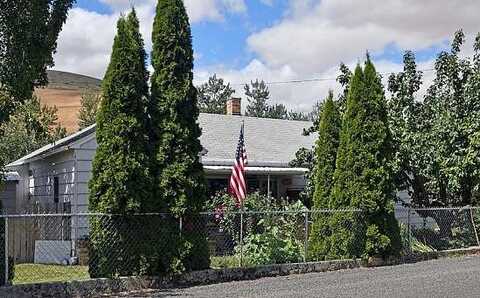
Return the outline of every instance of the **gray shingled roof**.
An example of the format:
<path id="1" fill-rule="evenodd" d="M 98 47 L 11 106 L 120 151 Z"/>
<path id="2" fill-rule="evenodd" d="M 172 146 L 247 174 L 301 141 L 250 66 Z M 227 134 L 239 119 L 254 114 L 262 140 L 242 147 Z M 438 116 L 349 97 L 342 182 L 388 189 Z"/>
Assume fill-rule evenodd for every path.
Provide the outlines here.
<path id="1" fill-rule="evenodd" d="M 293 159 L 297 150 L 302 147 L 311 148 L 314 142 L 315 136 L 302 136 L 303 129 L 311 126 L 312 122 L 270 119 L 239 116 L 208 114 L 201 113 L 199 117 L 199 123 L 202 130 L 201 143 L 207 152 L 202 158 L 202 164 L 207 165 L 233 165 L 242 120 L 245 124 L 245 143 L 250 166 L 287 167 L 289 162 Z M 45 146 L 8 165 L 10 167 L 21 165 L 41 155 L 46 156 L 53 153 L 60 147 L 68 148 L 68 145 L 95 132 L 95 124 L 83 130 L 56 142 Z"/>
<path id="2" fill-rule="evenodd" d="M 286 167 L 291 160 L 295 157 L 295 152 L 302 147 L 311 148 L 315 140 L 315 136 L 302 136 L 303 129 L 311 126 L 312 122 L 300 121 L 295 121 L 226 115 L 206 114 L 202 113 L 199 118 L 199 122 L 202 129 L 201 144 L 208 151 L 206 155 L 201 158 L 204 165 L 228 165 L 233 163 L 242 121 L 245 123 L 245 143 L 248 157 L 249 165 L 256 166 Z"/>
<path id="3" fill-rule="evenodd" d="M 52 143 L 46 145 L 34 151 L 11 163 L 6 166 L 9 167 L 14 167 L 25 163 L 41 155 L 47 156 L 56 150 L 64 146 L 71 144 L 76 141 L 95 133 L 96 125 L 94 124 L 84 129 Z"/>

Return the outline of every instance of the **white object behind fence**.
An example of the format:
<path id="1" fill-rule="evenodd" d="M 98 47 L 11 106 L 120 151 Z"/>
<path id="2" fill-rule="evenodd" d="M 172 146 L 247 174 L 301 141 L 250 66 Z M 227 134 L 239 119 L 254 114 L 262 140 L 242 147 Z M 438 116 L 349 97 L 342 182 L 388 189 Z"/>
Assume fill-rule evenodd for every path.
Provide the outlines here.
<path id="1" fill-rule="evenodd" d="M 51 240 L 36 240 L 35 244 L 34 263 L 39 264 L 55 264 L 64 265 L 68 264 L 70 257 L 71 245 L 71 241 Z"/>

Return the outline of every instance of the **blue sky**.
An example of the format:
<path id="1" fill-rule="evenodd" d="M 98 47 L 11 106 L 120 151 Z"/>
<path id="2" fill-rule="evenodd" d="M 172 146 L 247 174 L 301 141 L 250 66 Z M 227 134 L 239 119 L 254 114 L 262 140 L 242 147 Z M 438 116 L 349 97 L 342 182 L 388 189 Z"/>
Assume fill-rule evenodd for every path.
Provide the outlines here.
<path id="1" fill-rule="evenodd" d="M 380 72 L 395 72 L 401 70 L 402 53 L 407 49 L 415 51 L 420 68 L 431 69 L 439 52 L 448 48 L 450 38 L 457 29 L 462 27 L 471 41 L 480 28 L 476 13 L 480 8 L 480 2 L 471 0 L 427 0 L 423 1 L 407 0 L 385 0 L 381 2 L 370 0 L 357 1 L 349 0 L 184 0 L 191 21 L 195 61 L 195 81 L 198 85 L 214 73 L 233 83 L 243 83 L 257 78 L 272 81 L 297 80 L 307 78 L 334 78 L 337 74 L 339 62 L 352 66 L 363 59 L 366 50 L 370 52 Z M 150 34 L 157 0 L 78 0 L 75 8 L 70 11 L 69 17 L 60 36 L 55 68 L 89 75 L 101 78 L 108 62 L 115 29 L 115 23 L 120 13 L 125 12 L 133 2 L 139 15 L 147 50 L 151 48 Z M 271 102 L 280 102 L 299 110 L 308 110 L 314 102 L 322 99 L 330 89 L 337 91 L 339 87 L 334 80 L 304 84 L 270 85 Z M 433 74 L 425 73 L 426 82 L 432 79 Z M 237 96 L 243 96 L 240 84 L 237 89 Z M 471 53 L 471 46 L 466 46 L 465 54 Z"/>
<path id="2" fill-rule="evenodd" d="M 248 8 L 248 13 L 242 14 L 234 13 L 226 11 L 223 22 L 213 22 L 209 20 L 200 21 L 192 24 L 192 34 L 194 50 L 196 54 L 196 67 L 205 67 L 211 65 L 223 64 L 228 67 L 232 67 L 241 68 L 246 66 L 255 55 L 245 47 L 248 36 L 254 32 L 273 25 L 280 20 L 288 6 L 288 0 L 277 1 L 275 5 L 269 5 L 257 0 L 249 0 L 244 2 Z M 106 15 L 114 13 L 116 10 L 107 4 L 97 0 L 77 0 L 76 7 Z"/>

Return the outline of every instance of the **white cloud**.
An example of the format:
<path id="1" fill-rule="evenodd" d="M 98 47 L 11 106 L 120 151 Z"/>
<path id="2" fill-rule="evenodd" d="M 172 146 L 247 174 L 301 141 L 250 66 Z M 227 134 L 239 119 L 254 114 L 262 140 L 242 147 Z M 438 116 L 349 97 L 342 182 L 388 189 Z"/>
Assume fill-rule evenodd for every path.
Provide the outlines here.
<path id="1" fill-rule="evenodd" d="M 419 50 L 442 47 L 458 28 L 463 28 L 470 40 L 464 47 L 464 53 L 471 54 L 471 43 L 473 35 L 478 30 L 478 19 L 475 12 L 480 10 L 480 2 L 471 0 L 440 1 L 436 0 L 417 1 L 413 0 L 400 1 L 392 0 L 378 1 L 372 0 L 362 1 L 340 0 L 290 0 L 290 7 L 281 21 L 248 37 L 248 48 L 258 57 L 243 69 L 227 70 L 222 67 L 212 67 L 205 71 L 216 72 L 233 82 L 247 82 L 258 77 L 270 81 L 293 80 L 307 78 L 336 78 L 339 63 L 344 62 L 352 66 L 363 60 L 366 50 L 379 54 L 383 53 L 387 46 L 394 45 L 401 49 Z M 339 90 L 338 84 L 332 80 L 327 81 L 280 85 L 269 85 L 273 100 L 284 103 L 293 108 L 306 109 L 317 100 L 324 98 L 329 89 Z M 394 63 L 387 60 L 375 61 L 379 72 L 399 71 L 403 67 L 401 63 Z M 433 79 L 434 72 L 425 72 L 423 85 L 420 96 Z M 419 64 L 419 68 L 432 68 L 435 56 L 432 59 Z M 199 80 L 205 76 L 204 70 L 196 75 Z M 237 95 L 244 95 L 240 87 Z"/>
<path id="2" fill-rule="evenodd" d="M 196 0 L 184 0 L 185 5 L 191 21 L 193 23 L 203 21 L 219 21 L 223 20 L 223 16 L 220 11 L 217 5 L 218 4 L 216 0 L 204 0 L 200 1 Z"/>
<path id="3" fill-rule="evenodd" d="M 341 91 L 341 85 L 335 80 L 339 73 L 339 66 L 335 65 L 314 76 L 307 77 L 294 71 L 291 67 L 285 65 L 277 68 L 268 66 L 255 58 L 245 67 L 239 70 L 229 69 L 219 65 L 204 69 L 199 70 L 195 72 L 195 84 L 199 85 L 207 80 L 210 75 L 216 73 L 227 82 L 230 82 L 235 90 L 235 96 L 243 98 L 243 105 L 247 104 L 244 94 L 243 85 L 257 78 L 265 80 L 267 82 L 282 82 L 294 80 L 313 78 L 320 78 L 324 80 L 310 82 L 296 83 L 276 83 L 268 85 L 270 92 L 270 99 L 271 103 L 281 103 L 286 105 L 290 109 L 309 112 L 315 102 L 324 100 L 330 90 L 334 91 L 335 96 L 339 95 Z M 403 64 L 385 60 L 374 61 L 377 71 L 382 74 L 382 80 L 387 94 L 387 82 L 390 74 L 399 72 L 403 70 Z M 433 80 L 434 76 L 434 72 L 430 71 L 425 71 L 423 75 L 423 84 L 417 95 L 419 99 L 423 98 L 427 88 Z M 418 69 L 432 69 L 434 64 L 434 59 L 418 63 Z M 364 57 L 362 59 L 350 61 L 347 65 L 352 71 L 358 62 L 363 63 Z"/>
<path id="4" fill-rule="evenodd" d="M 104 75 L 109 59 L 114 36 L 116 31 L 116 23 L 121 13 L 125 13 L 134 5 L 140 20 L 140 29 L 144 38 L 147 51 L 151 50 L 151 38 L 152 26 L 155 13 L 156 0 L 100 0 L 111 7 L 114 13 L 110 14 L 101 14 L 80 8 L 75 8 L 70 11 L 67 21 L 59 37 L 57 52 L 55 56 L 55 69 L 80 73 L 100 78 Z M 244 0 L 184 0 L 191 23 L 206 21 L 223 21 L 223 13 L 245 13 L 247 9 Z"/>
<path id="5" fill-rule="evenodd" d="M 195 70 L 196 84 L 203 81 L 215 72 L 232 83 L 242 83 L 259 78 L 268 81 L 282 81 L 309 78 L 335 78 L 341 61 L 353 66 L 363 59 L 366 50 L 381 54 L 389 44 L 404 49 L 419 50 L 437 46 L 450 38 L 455 30 L 462 27 L 472 41 L 472 35 L 478 29 L 477 12 L 480 8 L 480 2 L 472 0 L 446 0 L 404 1 L 386 0 L 381 2 L 372 0 L 361 1 L 343 0 L 289 0 L 290 5 L 284 16 L 270 27 L 251 34 L 247 41 L 247 49 L 253 53 L 254 58 L 245 67 L 238 69 L 230 68 L 223 65 L 213 65 Z M 102 77 L 107 65 L 115 32 L 115 23 L 120 13 L 130 8 L 131 0 L 101 0 L 110 5 L 115 13 L 111 15 L 104 15 L 78 8 L 72 9 L 59 39 L 58 52 L 55 56 L 57 69 Z M 333 80 L 296 84 L 280 84 L 270 85 L 272 100 L 283 103 L 292 108 L 308 110 L 315 101 L 324 98 L 329 89 L 339 90 L 338 84 Z M 246 14 L 247 8 L 244 0 L 184 0 L 191 22 L 222 22 L 226 13 Z M 145 39 L 147 51 L 151 48 L 151 29 L 157 0 L 133 0 L 140 19 L 142 33 Z M 401 70 L 402 64 L 384 60 L 375 62 L 379 72 Z M 431 68 L 433 60 L 421 63 L 421 67 Z M 243 96 L 243 86 L 236 86 L 238 96 Z M 471 42 L 464 47 L 466 53 L 471 54 Z M 431 81 L 433 73 L 425 73 L 425 81 Z M 260 0 L 268 5 L 276 1 Z"/>
<path id="6" fill-rule="evenodd" d="M 116 28 L 117 15 L 103 15 L 77 8 L 75 8 L 70 11 L 68 19 L 59 37 L 57 52 L 55 56 L 56 69 L 67 71 L 76 72 L 97 77 L 102 77 L 108 61 Z"/>
<path id="7" fill-rule="evenodd" d="M 271 0 L 261 0 L 259 1 L 265 5 L 269 6 L 273 6 L 274 3 L 273 2 L 275 1 Z"/>
<path id="8" fill-rule="evenodd" d="M 275 67 L 287 64 L 296 71 L 308 74 L 321 72 L 342 61 L 349 61 L 357 59 L 363 55 L 365 51 L 382 52 L 387 45 L 394 44 L 401 48 L 412 49 L 423 49 L 440 43 L 450 36 L 457 28 L 464 28 L 468 34 L 478 29 L 478 19 L 476 13 L 480 8 L 480 2 L 471 0 L 441 1 L 435 0 L 421 1 L 409 0 L 405 1 L 387 0 L 381 2 L 372 0 L 364 1 L 335 0 L 307 1 L 291 0 L 291 12 L 280 23 L 249 36 L 248 42 L 249 48 L 258 55 L 267 65 Z"/>

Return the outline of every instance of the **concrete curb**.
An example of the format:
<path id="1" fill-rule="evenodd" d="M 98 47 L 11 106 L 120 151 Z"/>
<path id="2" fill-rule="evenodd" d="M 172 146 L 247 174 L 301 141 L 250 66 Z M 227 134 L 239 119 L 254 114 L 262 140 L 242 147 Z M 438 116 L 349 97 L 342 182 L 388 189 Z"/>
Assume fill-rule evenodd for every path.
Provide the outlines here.
<path id="1" fill-rule="evenodd" d="M 250 280 L 265 277 L 270 277 L 297 274 L 332 271 L 364 267 L 369 267 L 367 263 L 361 260 L 337 260 L 331 261 L 268 265 L 249 268 L 237 268 L 211 269 L 186 273 L 177 277 L 124 277 L 116 279 L 93 279 L 81 281 L 59 282 L 19 285 L 0 288 L 0 297 L 92 297 L 109 294 L 150 289 L 166 289 L 174 287 L 181 287 L 241 280 Z M 441 258 L 480 254 L 480 247 L 470 247 L 472 248 L 459 249 L 436 252 L 414 254 L 391 260 L 384 261 L 381 266 L 393 265 L 417 262 Z"/>

